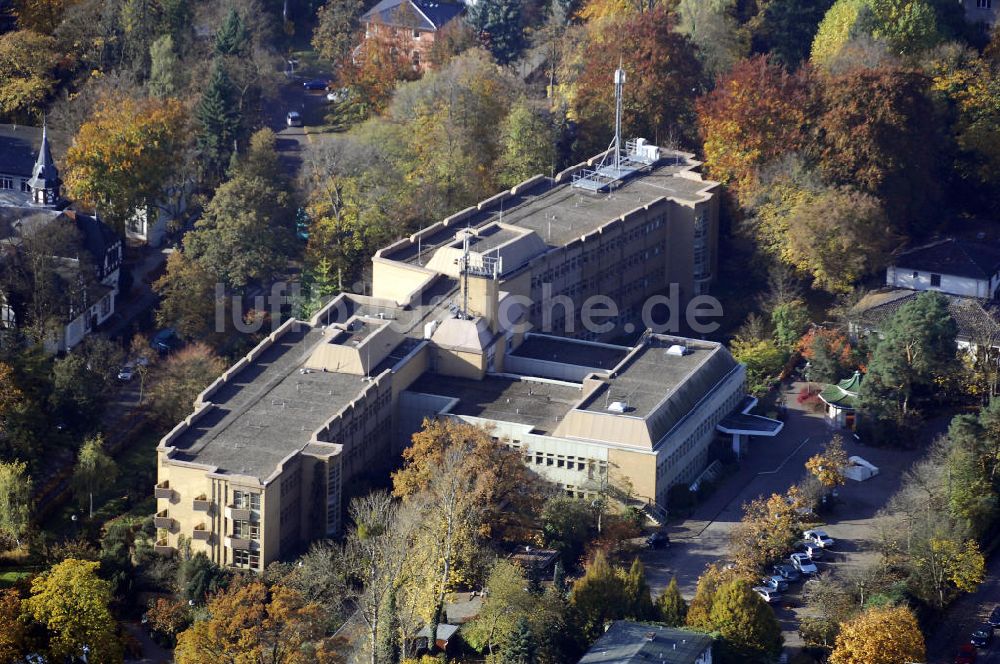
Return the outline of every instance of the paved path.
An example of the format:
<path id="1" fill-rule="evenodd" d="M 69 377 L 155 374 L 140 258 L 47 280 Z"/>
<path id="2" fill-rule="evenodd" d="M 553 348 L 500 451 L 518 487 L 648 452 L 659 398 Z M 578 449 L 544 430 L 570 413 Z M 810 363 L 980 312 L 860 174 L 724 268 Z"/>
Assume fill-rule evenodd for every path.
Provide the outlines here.
<path id="1" fill-rule="evenodd" d="M 950 664 L 960 645 L 966 643 L 975 627 L 983 622 L 993 608 L 1000 603 L 1000 557 L 995 549 L 987 568 L 987 578 L 975 593 L 962 596 L 953 603 L 936 630 L 927 635 L 927 664 Z M 981 650 L 977 664 L 1000 664 L 1000 640 L 996 640 L 989 649 Z"/>
<path id="2" fill-rule="evenodd" d="M 142 627 L 138 622 L 130 621 L 123 624 L 124 630 L 138 641 L 141 646 L 142 654 L 140 658 L 125 660 L 126 664 L 168 664 L 174 661 L 173 656 L 170 652 L 157 644 L 154 640 L 150 638 L 148 631 Z"/>

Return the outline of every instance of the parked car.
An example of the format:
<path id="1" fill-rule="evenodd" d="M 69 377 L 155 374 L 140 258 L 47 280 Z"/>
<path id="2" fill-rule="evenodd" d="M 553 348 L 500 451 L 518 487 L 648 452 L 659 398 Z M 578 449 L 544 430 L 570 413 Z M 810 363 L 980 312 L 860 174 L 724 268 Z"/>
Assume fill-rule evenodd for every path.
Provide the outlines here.
<path id="1" fill-rule="evenodd" d="M 804 541 L 797 543 L 796 552 L 802 553 L 809 557 L 810 559 L 817 560 L 822 558 L 824 554 L 823 549 L 819 546 L 811 542 Z"/>
<path id="2" fill-rule="evenodd" d="M 770 604 L 778 600 L 781 594 L 771 588 L 762 586 L 753 587 L 753 591 L 757 593 L 764 601 Z"/>
<path id="3" fill-rule="evenodd" d="M 181 342 L 172 328 L 164 328 L 157 332 L 154 336 L 151 342 L 151 346 L 161 354 L 166 354 L 178 349 L 181 345 Z"/>
<path id="4" fill-rule="evenodd" d="M 788 581 L 779 575 L 774 575 L 772 576 L 766 576 L 762 578 L 762 584 L 778 592 L 784 592 L 788 590 Z"/>
<path id="5" fill-rule="evenodd" d="M 339 103 L 347 100 L 350 94 L 350 88 L 343 87 L 327 93 L 326 97 L 329 102 Z"/>
<path id="6" fill-rule="evenodd" d="M 291 111 L 287 113 L 286 122 L 289 127 L 299 127 L 303 126 L 303 125 L 300 113 L 296 111 Z"/>
<path id="7" fill-rule="evenodd" d="M 794 583 L 801 579 L 801 573 L 796 568 L 789 564 L 780 564 L 774 566 L 773 570 L 774 574 L 780 576 L 790 583 Z"/>
<path id="8" fill-rule="evenodd" d="M 954 659 L 954 664 L 973 664 L 976 662 L 978 653 L 973 645 L 969 644 L 964 644 L 959 648 L 959 652 Z"/>
<path id="9" fill-rule="evenodd" d="M 804 553 L 793 553 L 790 557 L 790 562 L 801 574 L 808 575 L 812 575 L 817 573 L 818 569 L 815 563 Z"/>
<path id="10" fill-rule="evenodd" d="M 655 549 L 664 548 L 668 548 L 670 544 L 669 536 L 661 531 L 656 531 L 649 536 L 646 540 L 648 546 Z"/>
<path id="11" fill-rule="evenodd" d="M 993 635 L 993 625 L 985 624 L 980 626 L 972 632 L 970 639 L 970 644 L 979 648 L 987 648 L 992 641 Z"/>
<path id="12" fill-rule="evenodd" d="M 121 367 L 117 375 L 118 380 L 124 382 L 130 382 L 134 378 L 135 372 L 135 366 L 131 362 Z"/>
<path id="13" fill-rule="evenodd" d="M 996 605 L 988 617 L 987 621 L 993 628 L 1000 627 L 1000 605 Z"/>
<path id="14" fill-rule="evenodd" d="M 832 548 L 835 542 L 824 530 L 808 530 L 803 533 L 803 539 L 808 542 L 815 544 L 822 548 Z"/>
<path id="15" fill-rule="evenodd" d="M 328 82 L 324 80 L 320 79 L 314 79 L 303 83 L 303 88 L 308 91 L 325 91 L 328 86 Z"/>

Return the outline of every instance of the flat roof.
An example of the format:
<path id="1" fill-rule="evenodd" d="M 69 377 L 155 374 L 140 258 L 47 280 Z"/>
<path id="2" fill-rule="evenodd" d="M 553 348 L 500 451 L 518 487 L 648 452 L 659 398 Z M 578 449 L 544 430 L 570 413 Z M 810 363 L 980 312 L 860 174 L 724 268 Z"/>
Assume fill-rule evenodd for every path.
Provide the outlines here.
<path id="1" fill-rule="evenodd" d="M 726 349 L 718 343 L 655 335 L 649 335 L 640 341 L 640 346 L 613 372 L 611 377 L 596 389 L 581 405 L 581 409 L 592 412 L 608 412 L 608 406 L 614 402 L 624 402 L 628 407 L 623 415 L 649 419 L 650 436 L 654 442 L 659 440 L 678 423 L 690 414 L 701 400 L 706 396 L 739 365 Z M 674 354 L 668 350 L 673 346 L 682 346 L 687 349 L 683 355 Z"/>
<path id="2" fill-rule="evenodd" d="M 583 388 L 570 385 L 494 376 L 487 376 L 482 380 L 464 379 L 440 376 L 427 373 L 408 388 L 409 392 L 435 395 L 459 399 L 458 404 L 449 411 L 453 414 L 515 423 L 531 426 L 539 433 L 551 433 L 576 401 L 581 398 Z"/>
<path id="3" fill-rule="evenodd" d="M 574 187 L 569 179 L 559 183 L 548 177 L 535 186 L 474 213 L 467 218 L 439 230 L 423 238 L 419 246 L 408 244 L 382 254 L 382 258 L 413 264 L 418 262 L 418 250 L 421 261 L 426 262 L 436 249 L 454 242 L 456 231 L 464 227 L 478 228 L 495 221 L 533 231 L 549 246 L 562 246 L 657 198 L 664 197 L 694 203 L 704 199 L 704 191 L 714 186 L 715 182 L 678 175 L 698 165 L 683 153 L 665 151 L 664 158 L 646 171 L 636 173 L 611 193 L 594 194 Z"/>
<path id="4" fill-rule="evenodd" d="M 509 355 L 513 356 L 605 370 L 610 370 L 620 364 L 632 349 L 628 347 L 594 343 L 572 339 L 534 334 L 528 334 L 522 344 Z"/>
<path id="5" fill-rule="evenodd" d="M 367 384 L 362 376 L 333 372 L 313 371 L 305 374 L 299 371 L 318 344 L 328 342 L 321 329 L 300 322 L 298 330 L 289 330 L 254 362 L 243 370 L 210 397 L 214 407 L 170 445 L 177 448 L 173 460 L 188 461 L 218 467 L 218 472 L 251 476 L 263 480 L 272 474 L 283 458 L 308 446 L 313 433 L 338 411 L 359 395 Z M 397 349 L 371 374 L 375 375 L 396 362 L 420 341 L 414 339 Z"/>

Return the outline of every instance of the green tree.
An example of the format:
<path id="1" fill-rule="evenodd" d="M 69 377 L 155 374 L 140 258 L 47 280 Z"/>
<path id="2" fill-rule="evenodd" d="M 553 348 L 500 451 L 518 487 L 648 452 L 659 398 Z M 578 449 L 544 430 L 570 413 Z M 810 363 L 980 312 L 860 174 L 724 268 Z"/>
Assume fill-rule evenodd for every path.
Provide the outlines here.
<path id="1" fill-rule="evenodd" d="M 728 72 L 739 59 L 747 53 L 747 41 L 739 25 L 737 14 L 737 2 L 733 0 L 678 0 L 675 5 L 678 18 L 677 30 L 688 37 L 697 46 L 699 55 L 703 62 L 706 73 L 716 76 Z"/>
<path id="2" fill-rule="evenodd" d="M 725 654 L 723 658 L 734 658 L 768 661 L 779 653 L 783 642 L 781 630 L 773 611 L 752 589 L 750 583 L 744 580 L 735 580 L 720 585 L 716 594 L 710 614 L 710 622 L 714 630 L 718 632 L 722 638 L 721 646 Z"/>
<path id="3" fill-rule="evenodd" d="M 329 0 L 317 10 L 317 21 L 313 33 L 311 42 L 313 46 L 325 60 L 336 63 L 348 55 L 353 46 L 360 27 L 358 20 L 364 6 L 363 0 Z"/>
<path id="4" fill-rule="evenodd" d="M 181 65 L 174 48 L 174 43 L 171 35 L 167 34 L 159 37 L 150 45 L 150 75 L 147 83 L 150 94 L 159 98 L 176 96 L 181 88 Z"/>
<path id="5" fill-rule="evenodd" d="M 34 578 L 31 584 L 31 597 L 25 601 L 27 614 L 43 625 L 49 633 L 48 652 L 52 661 L 59 661 L 81 655 L 83 646 L 89 646 L 91 660 L 112 664 L 123 661 L 122 649 L 116 635 L 117 624 L 109 609 L 111 597 L 110 584 L 99 577 L 97 573 L 100 563 L 69 558 Z"/>
<path id="6" fill-rule="evenodd" d="M 197 145 L 206 163 L 206 169 L 209 174 L 216 176 L 221 175 L 228 164 L 240 134 L 241 118 L 236 106 L 237 92 L 221 60 L 217 60 L 214 65 L 211 77 L 195 110 L 195 117 L 198 124 Z"/>
<path id="7" fill-rule="evenodd" d="M 860 392 L 862 409 L 882 420 L 901 421 L 908 416 L 915 400 L 931 397 L 936 382 L 947 378 L 957 371 L 956 344 L 957 325 L 948 310 L 946 298 L 938 292 L 924 292 L 905 304 L 893 315 L 880 332 L 880 339 L 872 355 Z"/>
<path id="8" fill-rule="evenodd" d="M 73 484 L 78 502 L 82 505 L 89 504 L 89 516 L 93 518 L 94 505 L 93 500 L 95 492 L 99 494 L 113 486 L 118 474 L 117 466 L 113 460 L 104 450 L 104 441 L 102 436 L 96 435 L 86 440 L 80 450 L 73 476 Z"/>
<path id="9" fill-rule="evenodd" d="M 30 522 L 32 481 L 28 474 L 27 465 L 24 461 L 16 461 L 9 462 L 0 461 L 0 547 L 4 544 L 3 540 L 11 540 L 19 547 L 21 538 L 26 532 Z"/>
<path id="10" fill-rule="evenodd" d="M 624 618 L 629 614 L 632 607 L 624 585 L 621 572 L 611 565 L 603 552 L 597 551 L 593 560 L 584 570 L 584 575 L 575 582 L 571 591 L 570 602 L 579 615 L 581 630 L 587 642 L 591 642 L 599 636 L 606 622 Z"/>
<path id="11" fill-rule="evenodd" d="M 730 346 L 734 357 L 740 362 L 746 365 L 748 389 L 752 394 L 761 394 L 767 391 L 781 370 L 787 358 L 785 351 L 778 347 L 775 342 L 769 339 L 755 341 L 736 338 Z"/>
<path id="12" fill-rule="evenodd" d="M 910 55 L 929 48 L 940 40 L 934 8 L 924 0 L 837 0 L 824 17 L 820 24 L 812 45 L 811 58 L 814 65 L 825 66 L 830 64 L 847 43 L 861 36 L 866 35 L 885 42 L 893 53 Z"/>
<path id="13" fill-rule="evenodd" d="M 517 58 L 526 45 L 523 22 L 523 0 L 483 0 L 469 6 L 466 19 L 472 27 L 480 36 L 486 46 L 501 65 L 505 65 Z"/>
<path id="14" fill-rule="evenodd" d="M 658 599 L 656 605 L 659 615 L 659 621 L 671 627 L 682 627 L 685 623 L 687 612 L 687 605 L 680 593 L 677 582 L 676 577 L 671 577 L 671 580 L 667 587 Z"/>
<path id="15" fill-rule="evenodd" d="M 819 24 L 833 4 L 833 0 L 768 0 L 761 4 L 761 10 L 746 23 L 750 34 L 751 51 L 758 53 L 766 53 L 787 67 L 794 68 L 809 57 L 811 45 L 817 32 Z"/>
<path id="16" fill-rule="evenodd" d="M 688 608 L 685 620 L 685 625 L 698 630 L 711 631 L 712 626 L 710 617 L 716 594 L 720 585 L 724 581 L 726 576 L 723 570 L 713 564 L 709 564 L 698 580 L 695 595 Z"/>
<path id="17" fill-rule="evenodd" d="M 122 50 L 126 60 L 139 75 L 144 78 L 149 73 L 150 53 L 151 45 L 161 30 L 162 8 L 158 0 L 124 0 L 121 5 L 120 23 Z"/>
<path id="18" fill-rule="evenodd" d="M 774 327 L 776 340 L 781 347 L 791 349 L 797 345 L 809 321 L 809 314 L 806 306 L 800 299 L 776 305 L 771 312 L 771 320 Z"/>
<path id="19" fill-rule="evenodd" d="M 559 551 L 561 560 L 567 568 L 575 566 L 581 555 L 594 527 L 594 519 L 593 510 L 588 507 L 585 502 L 563 496 L 559 496 L 548 499 L 542 509 L 541 520 L 545 545 Z"/>
<path id="20" fill-rule="evenodd" d="M 625 578 L 624 589 L 629 606 L 628 617 L 638 621 L 651 620 L 656 616 L 651 596 L 651 591 L 647 582 L 643 565 L 636 556 Z"/>
<path id="21" fill-rule="evenodd" d="M 471 645 L 480 649 L 485 649 L 490 656 L 494 655 L 494 648 L 500 648 L 517 628 L 517 622 L 530 613 L 534 601 L 528 588 L 529 582 L 521 566 L 508 560 L 499 560 L 491 569 L 486 583 L 489 593 L 485 599 L 480 612 L 469 628 L 467 638 Z"/>
<path id="22" fill-rule="evenodd" d="M 184 251 L 174 251 L 168 256 L 164 273 L 153 285 L 153 289 L 161 298 L 156 314 L 157 323 L 162 327 L 171 327 L 182 337 L 188 339 L 210 339 L 215 331 L 217 307 L 226 313 L 225 302 L 217 301 L 215 292 L 216 278 L 199 262 L 192 259 Z"/>
<path id="23" fill-rule="evenodd" d="M 497 660 L 500 664 L 534 664 L 536 660 L 534 638 L 529 624 L 526 618 L 522 616 L 516 620 L 513 629 L 507 636 L 502 645 L 500 656 Z"/>
<path id="24" fill-rule="evenodd" d="M 184 238 L 184 251 L 188 258 L 195 260 L 219 281 L 231 287 L 244 288 L 253 280 L 266 281 L 285 266 L 293 244 L 293 211 L 289 194 L 278 183 L 258 177 L 237 176 L 219 187 L 192 230 Z"/>
<path id="25" fill-rule="evenodd" d="M 499 181 L 503 186 L 511 187 L 538 174 L 552 174 L 556 165 L 556 132 L 549 114 L 529 102 L 526 97 L 521 97 L 511 108 L 501 127 L 501 151 L 499 159 Z"/>
<path id="26" fill-rule="evenodd" d="M 234 6 L 228 13 L 226 18 L 217 31 L 215 37 L 215 49 L 217 54 L 225 56 L 239 56 L 245 54 L 249 44 L 249 34 L 240 14 Z"/>

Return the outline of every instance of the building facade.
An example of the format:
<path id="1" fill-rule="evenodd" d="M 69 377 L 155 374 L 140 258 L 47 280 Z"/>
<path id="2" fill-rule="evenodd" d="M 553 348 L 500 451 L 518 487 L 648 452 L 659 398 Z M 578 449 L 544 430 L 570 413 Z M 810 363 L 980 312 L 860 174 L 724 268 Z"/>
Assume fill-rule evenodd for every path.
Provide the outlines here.
<path id="1" fill-rule="evenodd" d="M 997 0 L 959 0 L 962 4 L 964 8 L 966 21 L 970 23 L 981 23 L 991 28 L 996 24 L 1000 7 L 997 3 Z"/>
<path id="2" fill-rule="evenodd" d="M 47 130 L 0 124 L 0 260 L 16 260 L 16 254 L 24 252 L 24 238 L 38 233 L 53 225 L 66 225 L 75 231 L 67 235 L 63 246 L 52 247 L 54 254 L 48 257 L 48 266 L 59 285 L 63 301 L 55 320 L 49 322 L 43 344 L 47 351 L 54 353 L 70 350 L 82 341 L 86 335 L 113 315 L 115 309 L 123 251 L 121 238 L 97 217 L 69 209 L 62 195 L 62 182 L 53 157 Z M 27 303 L 19 300 L 16 293 L 0 291 L 0 326 L 14 327 L 22 324 L 21 316 Z M 24 166 L 32 153 L 34 157 L 30 169 Z"/>
<path id="3" fill-rule="evenodd" d="M 380 38 L 389 38 L 394 46 L 409 57 L 415 69 L 422 72 L 429 67 L 429 54 L 439 31 L 449 23 L 459 17 L 464 9 L 464 5 L 460 2 L 447 0 L 382 0 L 362 15 L 361 20 L 365 27 L 365 41 Z M 366 46 L 363 41 L 357 48 L 362 49 Z"/>
<path id="4" fill-rule="evenodd" d="M 722 345 L 649 330 L 632 343 L 607 343 L 615 329 L 549 334 L 530 297 L 537 290 L 554 288 L 568 310 L 602 287 L 622 298 L 626 311 L 676 278 L 687 296 L 705 289 L 714 271 L 715 183 L 702 181 L 688 155 L 672 155 L 607 191 L 589 193 L 573 186 L 572 169 L 556 178 L 536 177 L 375 254 L 373 295 L 341 294 L 307 321 L 288 320 L 198 396 L 192 413 L 158 445 L 157 550 L 165 554 L 190 547 L 220 564 L 255 569 L 293 553 L 313 538 L 339 534 L 344 506 L 366 475 L 383 479 L 425 417 L 449 417 L 490 427 L 498 439 L 519 450 L 528 465 L 572 496 L 587 497 L 615 486 L 637 505 L 662 512 L 671 486 L 691 482 L 706 466 L 713 441 L 727 442 L 734 431 L 766 436 L 779 432 L 780 423 L 744 414 L 745 370 Z M 573 286 L 586 275 L 586 291 Z M 616 325 L 636 317 L 615 315 Z"/>

